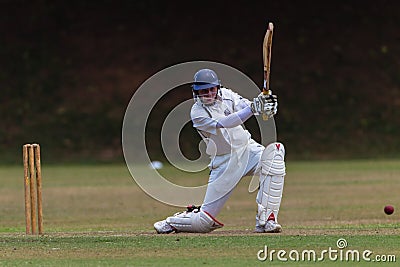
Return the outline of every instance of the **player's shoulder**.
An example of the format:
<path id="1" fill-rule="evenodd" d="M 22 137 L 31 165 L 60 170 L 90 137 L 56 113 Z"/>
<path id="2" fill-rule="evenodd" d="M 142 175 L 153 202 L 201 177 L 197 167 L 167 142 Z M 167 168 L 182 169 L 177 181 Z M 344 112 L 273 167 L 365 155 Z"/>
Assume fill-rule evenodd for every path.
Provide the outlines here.
<path id="1" fill-rule="evenodd" d="M 223 100 L 229 100 L 233 101 L 237 96 L 237 92 L 236 94 L 232 89 L 224 87 L 222 87 L 220 88 L 221 92 L 221 96 Z"/>
<path id="2" fill-rule="evenodd" d="M 197 102 L 195 102 L 192 106 L 190 113 L 192 118 L 195 117 L 197 117 L 205 115 L 209 116 L 208 115 L 208 114 L 204 107 L 200 104 Z"/>
<path id="3" fill-rule="evenodd" d="M 220 90 L 222 95 L 229 95 L 233 93 L 232 89 L 225 87 L 221 87 Z"/>

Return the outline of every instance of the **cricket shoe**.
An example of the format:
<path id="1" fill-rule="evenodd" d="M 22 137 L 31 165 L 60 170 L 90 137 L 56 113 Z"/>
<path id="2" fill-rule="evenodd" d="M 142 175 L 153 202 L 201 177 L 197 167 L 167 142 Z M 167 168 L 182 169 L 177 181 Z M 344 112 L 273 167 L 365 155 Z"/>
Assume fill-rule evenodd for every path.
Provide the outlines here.
<path id="1" fill-rule="evenodd" d="M 268 233 L 280 233 L 282 230 L 282 226 L 273 220 L 269 220 L 269 222 L 268 220 L 265 226 L 265 232 Z"/>
<path id="2" fill-rule="evenodd" d="M 262 226 L 257 223 L 255 228 L 255 232 L 258 233 L 280 233 L 282 230 L 282 226 L 273 220 L 268 220 L 266 224 L 263 226 Z"/>
<path id="3" fill-rule="evenodd" d="M 175 231 L 175 228 L 174 228 L 167 223 L 166 220 L 161 220 L 163 221 L 159 221 L 155 223 L 154 222 L 154 227 L 158 234 L 168 234 Z"/>

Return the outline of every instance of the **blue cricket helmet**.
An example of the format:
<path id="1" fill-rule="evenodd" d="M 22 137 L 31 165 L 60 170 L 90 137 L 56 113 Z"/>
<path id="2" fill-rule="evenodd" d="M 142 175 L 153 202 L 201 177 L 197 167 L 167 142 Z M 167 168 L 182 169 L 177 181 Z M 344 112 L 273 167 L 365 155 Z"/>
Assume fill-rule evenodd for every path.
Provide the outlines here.
<path id="1" fill-rule="evenodd" d="M 192 86 L 193 90 L 197 91 L 198 90 L 210 88 L 217 86 L 218 88 L 221 85 L 217 75 L 213 70 L 209 69 L 202 69 L 198 71 L 197 71 L 195 75 L 194 76 L 194 82 Z"/>

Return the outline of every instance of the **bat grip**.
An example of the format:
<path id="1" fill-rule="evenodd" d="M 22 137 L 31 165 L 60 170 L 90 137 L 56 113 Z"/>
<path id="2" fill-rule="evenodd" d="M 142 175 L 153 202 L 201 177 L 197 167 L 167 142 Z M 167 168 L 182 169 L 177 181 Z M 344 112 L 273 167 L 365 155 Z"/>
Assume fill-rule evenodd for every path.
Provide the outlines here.
<path id="1" fill-rule="evenodd" d="M 272 93 L 272 91 L 270 90 L 266 90 L 268 89 L 263 88 L 263 95 L 271 95 Z M 262 114 L 262 118 L 265 122 L 266 121 L 268 120 L 268 116 L 266 114 Z"/>
<path id="2" fill-rule="evenodd" d="M 266 80 L 264 80 L 263 90 L 263 94 L 266 95 L 271 95 L 272 93 L 272 91 L 268 89 L 267 88 L 268 85 Z"/>
<path id="3" fill-rule="evenodd" d="M 267 82 L 268 81 L 264 80 L 264 84 L 262 93 L 264 94 L 262 95 L 272 95 L 272 91 L 268 89 L 267 88 Z M 262 117 L 264 121 L 267 121 L 268 120 L 268 116 L 266 114 L 262 114 Z"/>

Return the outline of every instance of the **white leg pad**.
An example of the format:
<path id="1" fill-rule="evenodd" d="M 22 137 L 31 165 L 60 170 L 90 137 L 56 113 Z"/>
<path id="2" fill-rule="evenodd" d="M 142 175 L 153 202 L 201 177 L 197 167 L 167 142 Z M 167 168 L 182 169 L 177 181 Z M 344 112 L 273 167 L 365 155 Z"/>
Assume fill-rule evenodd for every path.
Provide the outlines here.
<path id="1" fill-rule="evenodd" d="M 260 159 L 260 163 L 261 171 L 262 174 L 274 176 L 273 175 L 283 176 L 286 174 L 285 171 L 285 160 L 284 162 L 285 154 L 285 149 L 283 144 L 276 142 L 275 143 L 269 144 L 264 150 Z"/>
<path id="2" fill-rule="evenodd" d="M 168 224 L 175 228 L 177 232 L 182 232 L 203 233 L 207 233 L 219 228 L 223 227 L 223 224 L 219 222 L 209 214 L 206 212 L 201 210 L 197 212 L 190 212 L 186 211 L 181 213 L 178 213 L 173 216 L 167 218 L 166 220 Z"/>
<path id="3" fill-rule="evenodd" d="M 261 157 L 261 162 L 260 181 L 260 185 L 256 200 L 258 204 L 258 211 L 257 216 L 259 225 L 264 226 L 272 213 L 274 214 L 275 221 L 277 221 L 278 214 L 281 202 L 284 184 L 285 166 L 284 158 L 285 154 L 284 146 L 280 143 L 273 143 L 266 147 Z"/>
<path id="4" fill-rule="evenodd" d="M 257 196 L 258 210 L 258 219 L 261 226 L 265 225 L 272 212 L 276 221 L 277 221 L 282 196 L 284 181 L 284 176 L 266 176 L 264 180 L 260 185 L 260 188 Z"/>

